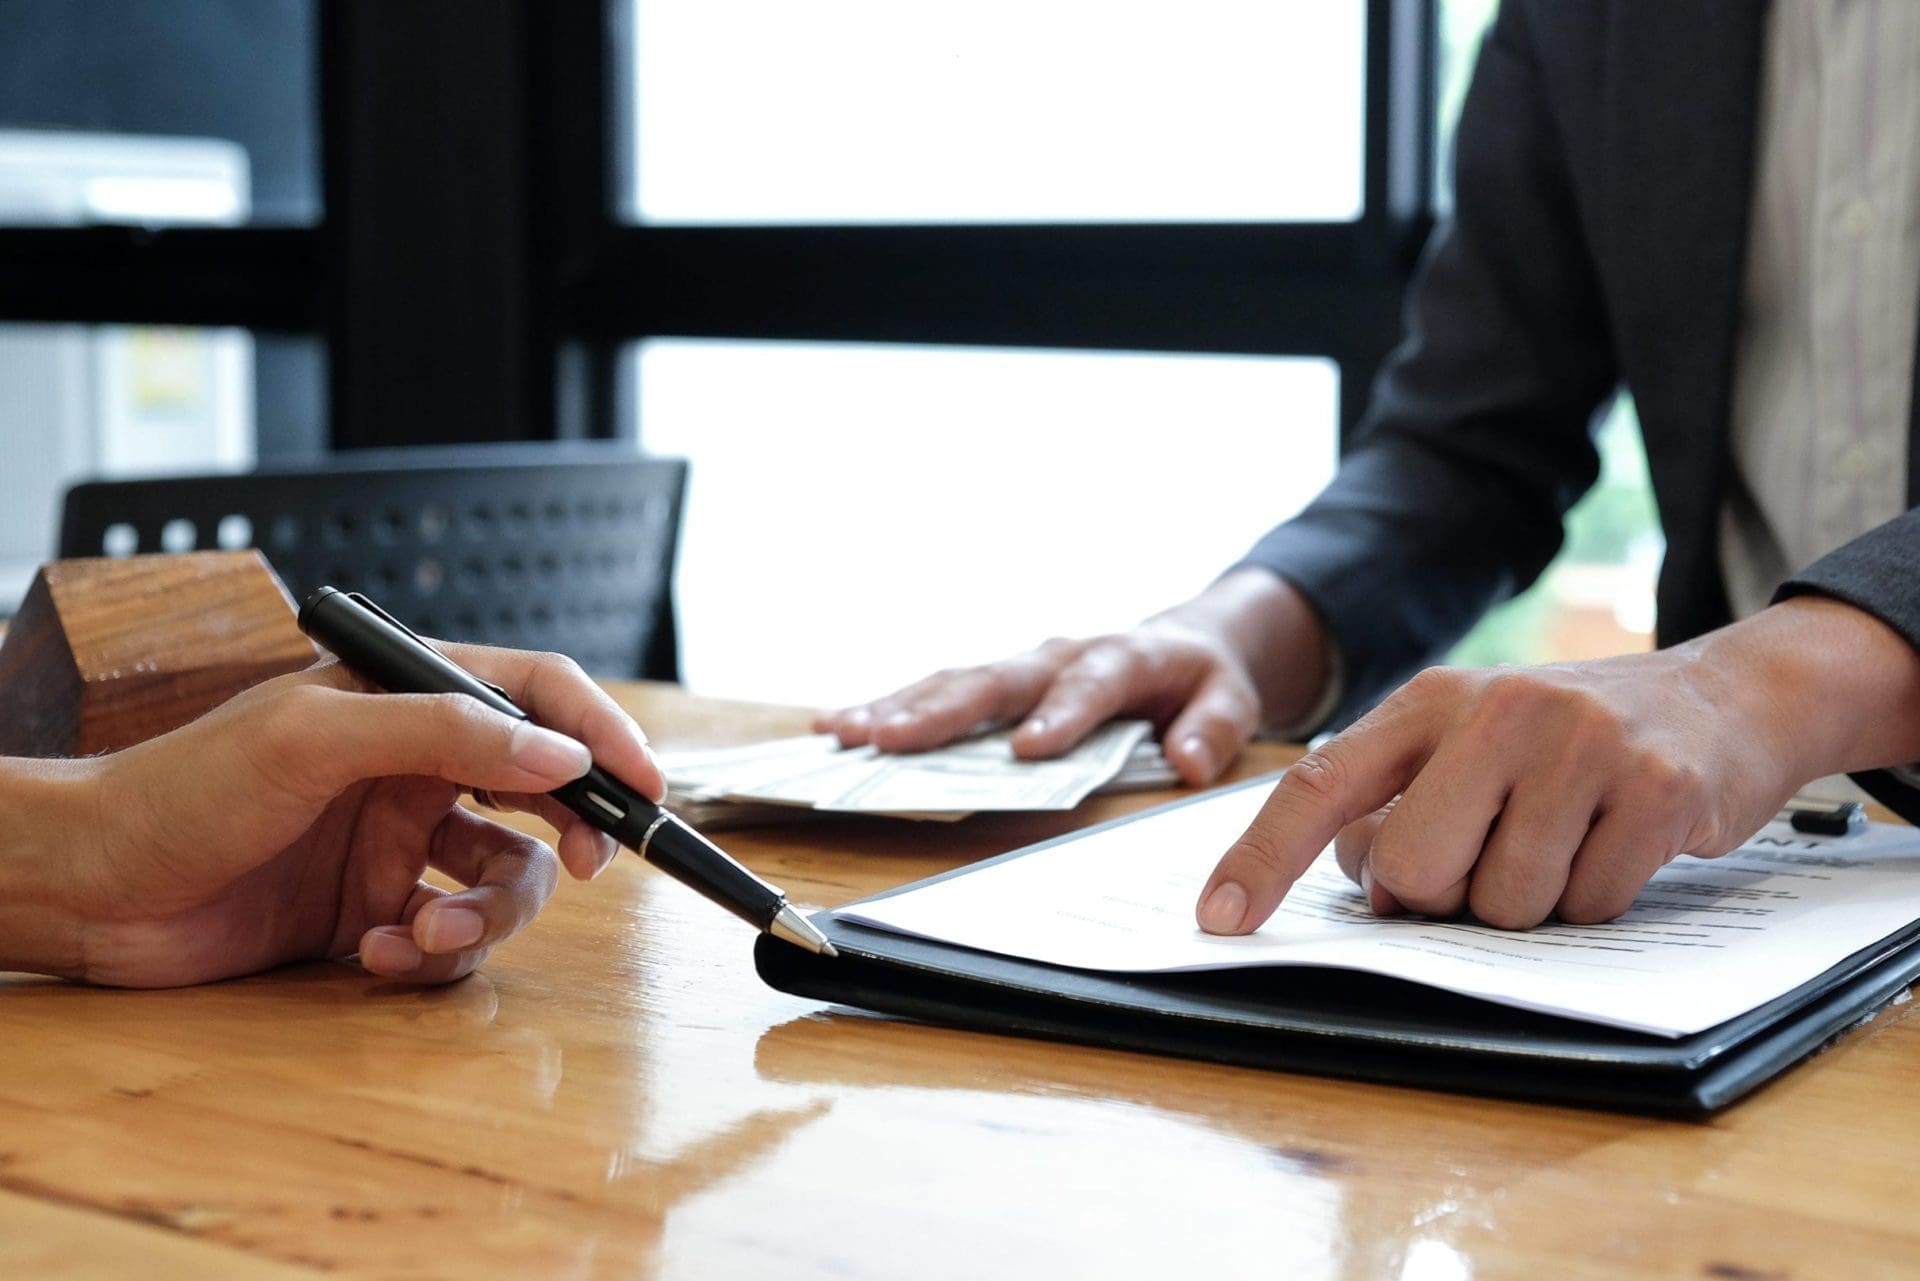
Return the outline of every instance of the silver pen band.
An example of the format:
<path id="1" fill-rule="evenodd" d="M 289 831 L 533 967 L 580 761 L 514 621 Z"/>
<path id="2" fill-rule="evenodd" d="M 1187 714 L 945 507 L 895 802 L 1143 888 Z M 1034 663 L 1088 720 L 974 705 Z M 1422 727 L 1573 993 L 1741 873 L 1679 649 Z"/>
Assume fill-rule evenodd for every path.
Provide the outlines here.
<path id="1" fill-rule="evenodd" d="M 636 848 L 636 852 L 642 859 L 646 857 L 650 843 L 654 836 L 661 826 L 671 821 L 672 815 L 668 812 L 663 810 L 645 830 Z"/>

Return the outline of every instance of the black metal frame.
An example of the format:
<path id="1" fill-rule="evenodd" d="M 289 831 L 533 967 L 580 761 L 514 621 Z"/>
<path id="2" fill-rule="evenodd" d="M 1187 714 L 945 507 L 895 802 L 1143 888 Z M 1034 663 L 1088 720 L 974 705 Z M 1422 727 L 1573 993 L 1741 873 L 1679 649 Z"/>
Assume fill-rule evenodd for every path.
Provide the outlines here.
<path id="1" fill-rule="evenodd" d="M 1340 366 L 1343 427 L 1358 418 L 1374 368 L 1398 336 L 1400 299 L 1430 224 L 1435 58 L 1433 0 L 1368 0 L 1364 215 L 1352 223 L 664 228 L 621 223 L 615 199 L 623 0 L 319 0 L 325 221 L 313 229 L 0 229 L 0 310 L 8 319 L 240 325 L 271 332 L 323 333 L 328 345 L 334 447 L 611 435 L 633 421 L 621 391 L 619 349 L 638 336 L 677 335 L 1321 355 Z"/>

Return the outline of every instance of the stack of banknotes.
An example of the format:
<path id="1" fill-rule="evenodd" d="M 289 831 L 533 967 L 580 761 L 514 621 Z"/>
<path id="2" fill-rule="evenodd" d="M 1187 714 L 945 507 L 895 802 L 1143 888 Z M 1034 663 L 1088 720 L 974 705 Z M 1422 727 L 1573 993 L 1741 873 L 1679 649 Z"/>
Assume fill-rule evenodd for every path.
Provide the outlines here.
<path id="1" fill-rule="evenodd" d="M 882 754 L 869 747 L 842 749 L 832 735 L 803 736 L 729 748 L 660 753 L 670 786 L 669 806 L 694 825 L 722 826 L 790 820 L 798 809 L 838 814 L 878 814 L 922 820 L 949 821 L 982 811 L 1069 810 L 1094 793 L 1169 787 L 1179 782 L 1143 720 L 1104 725 L 1063 757 L 1041 762 L 1015 758 L 1007 731 L 987 733 L 935 750 L 912 754 Z"/>

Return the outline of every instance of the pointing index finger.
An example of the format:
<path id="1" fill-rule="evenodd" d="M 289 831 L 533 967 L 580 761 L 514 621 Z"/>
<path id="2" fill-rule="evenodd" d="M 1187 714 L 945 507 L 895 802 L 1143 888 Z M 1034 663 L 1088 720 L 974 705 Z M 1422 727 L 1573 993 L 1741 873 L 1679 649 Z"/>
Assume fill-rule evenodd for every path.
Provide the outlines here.
<path id="1" fill-rule="evenodd" d="M 1199 898 L 1195 916 L 1202 929 L 1215 934 L 1248 934 L 1267 920 L 1303 872 L 1345 826 L 1375 811 L 1400 792 L 1418 769 L 1430 744 L 1424 720 L 1390 703 L 1289 767 L 1247 830 L 1226 853 L 1209 878 Z"/>

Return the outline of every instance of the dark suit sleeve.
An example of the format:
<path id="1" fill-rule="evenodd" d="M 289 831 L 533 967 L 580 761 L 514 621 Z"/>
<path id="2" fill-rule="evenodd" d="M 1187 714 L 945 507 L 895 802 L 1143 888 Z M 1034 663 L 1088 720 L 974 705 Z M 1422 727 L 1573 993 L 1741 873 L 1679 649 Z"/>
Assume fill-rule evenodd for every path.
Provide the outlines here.
<path id="1" fill-rule="evenodd" d="M 1878 618 L 1920 652 L 1920 509 L 1913 510 L 1835 549 L 1783 585 L 1775 596 L 1776 601 L 1813 593 L 1848 603 Z M 1854 775 L 1864 789 L 1910 822 L 1920 823 L 1920 792 L 1884 770 Z"/>
<path id="2" fill-rule="evenodd" d="M 1265 535 L 1242 563 L 1265 567 L 1298 587 L 1325 621 L 1340 653 L 1345 685 L 1328 724 L 1343 725 L 1462 635 L 1489 607 L 1532 582 L 1560 547 L 1563 515 L 1598 475 L 1591 419 L 1619 382 L 1615 354 L 1554 113 L 1531 50 L 1524 6 L 1509 0 L 1482 47 L 1456 136 L 1456 213 L 1433 241 L 1408 301 L 1406 338 L 1385 364 L 1335 480 L 1302 514 Z"/>

